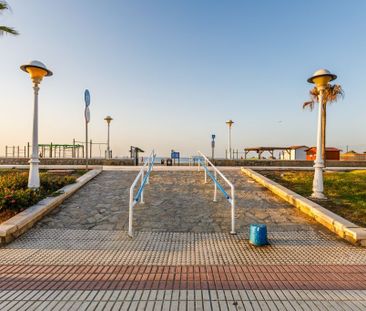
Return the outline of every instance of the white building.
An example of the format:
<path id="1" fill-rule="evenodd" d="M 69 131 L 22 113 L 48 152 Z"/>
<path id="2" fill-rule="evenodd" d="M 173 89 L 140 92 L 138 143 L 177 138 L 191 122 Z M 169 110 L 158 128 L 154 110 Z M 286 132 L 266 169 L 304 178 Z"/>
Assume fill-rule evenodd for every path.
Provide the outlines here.
<path id="1" fill-rule="evenodd" d="M 310 147 L 302 145 L 304 146 L 291 146 L 287 149 L 281 152 L 280 157 L 280 159 L 285 160 L 306 160 L 306 150 Z"/>

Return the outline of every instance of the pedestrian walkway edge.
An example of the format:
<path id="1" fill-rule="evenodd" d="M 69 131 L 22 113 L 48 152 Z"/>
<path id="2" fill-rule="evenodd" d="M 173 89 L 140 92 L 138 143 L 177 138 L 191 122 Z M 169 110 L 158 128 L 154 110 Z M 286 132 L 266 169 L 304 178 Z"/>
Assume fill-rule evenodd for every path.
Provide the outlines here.
<path id="1" fill-rule="evenodd" d="M 251 169 L 242 167 L 241 172 L 247 175 L 271 191 L 278 196 L 315 220 L 339 236 L 348 241 L 357 245 L 366 246 L 366 229 L 358 226 L 338 215 L 330 211 L 318 204 L 294 192 Z"/>
<path id="2" fill-rule="evenodd" d="M 60 195 L 56 197 L 47 197 L 36 204 L 19 213 L 8 220 L 0 224 L 0 244 L 5 244 L 12 241 L 32 227 L 34 224 L 59 205 L 83 186 L 103 171 L 96 169 L 88 172 L 77 179 L 75 183 L 67 185 L 59 190 Z"/>

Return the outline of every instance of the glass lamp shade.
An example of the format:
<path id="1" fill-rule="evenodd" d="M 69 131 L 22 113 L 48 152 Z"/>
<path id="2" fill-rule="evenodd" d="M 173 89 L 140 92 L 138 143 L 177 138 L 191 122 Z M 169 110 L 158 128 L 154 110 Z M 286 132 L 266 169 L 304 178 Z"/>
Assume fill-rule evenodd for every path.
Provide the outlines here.
<path id="1" fill-rule="evenodd" d="M 308 79 L 308 82 L 311 83 L 315 84 L 318 87 L 322 87 L 326 86 L 329 82 L 336 79 L 338 77 L 329 71 L 325 69 L 320 69 L 313 74 L 313 76 Z"/>
<path id="2" fill-rule="evenodd" d="M 35 81 L 39 82 L 46 76 L 52 76 L 53 74 L 42 62 L 34 60 L 35 61 L 31 61 L 29 64 L 23 65 L 19 68 L 28 73 L 33 81 Z"/>
<path id="3" fill-rule="evenodd" d="M 328 75 L 323 75 L 325 76 L 321 76 L 315 77 L 313 79 L 313 83 L 318 87 L 324 86 L 328 84 L 332 79 L 332 76 Z"/>
<path id="4" fill-rule="evenodd" d="M 29 73 L 32 80 L 37 80 L 41 81 L 43 78 L 43 77 L 47 75 L 47 71 L 44 69 L 37 67 L 27 66 L 26 69 L 27 72 Z"/>

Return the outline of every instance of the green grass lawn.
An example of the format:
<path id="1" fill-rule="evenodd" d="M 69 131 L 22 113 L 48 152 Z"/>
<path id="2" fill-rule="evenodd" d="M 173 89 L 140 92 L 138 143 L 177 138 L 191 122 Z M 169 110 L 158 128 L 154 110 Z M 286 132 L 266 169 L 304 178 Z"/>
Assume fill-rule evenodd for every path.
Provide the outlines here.
<path id="1" fill-rule="evenodd" d="M 328 200 L 322 201 L 315 201 L 324 207 L 354 223 L 362 227 L 366 227 L 366 170 L 356 170 L 348 172 L 328 172 L 324 173 L 324 192 Z M 266 171 L 261 173 L 266 176 L 275 181 L 301 195 L 307 197 L 311 196 L 312 190 L 313 172 L 305 171 Z"/>

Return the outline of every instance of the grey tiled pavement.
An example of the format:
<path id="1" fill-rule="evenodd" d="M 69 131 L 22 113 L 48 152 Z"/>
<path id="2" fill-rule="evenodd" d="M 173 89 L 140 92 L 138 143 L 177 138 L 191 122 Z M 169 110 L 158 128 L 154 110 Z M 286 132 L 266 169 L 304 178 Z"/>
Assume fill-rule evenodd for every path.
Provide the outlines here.
<path id="1" fill-rule="evenodd" d="M 124 290 L 80 291 L 70 290 L 68 291 L 1 291 L 0 296 L 0 310 L 4 311 L 11 310 L 130 310 L 238 310 L 268 310 L 272 311 L 290 310 L 294 311 L 305 310 L 313 311 L 318 310 L 366 310 L 366 291 L 346 291 L 338 290 L 332 291 L 304 290 L 300 291 L 282 290 L 195 290 Z"/>
<path id="2" fill-rule="evenodd" d="M 129 186 L 138 172 L 118 171 L 104 172 L 71 197 L 59 208 L 39 222 L 37 226 L 12 243 L 0 249 L 0 310 L 218 310 L 366 310 L 366 286 L 362 285 L 366 275 L 362 270 L 366 263 L 366 254 L 363 248 L 353 246 L 341 240 L 236 170 L 230 170 L 225 173 L 235 184 L 237 191 L 237 235 L 229 235 L 230 210 L 226 201 L 218 193 L 219 203 L 212 203 L 212 184 L 203 184 L 203 172 L 154 172 L 145 194 L 146 204 L 136 207 L 134 221 L 136 236 L 132 239 L 126 235 Z M 175 267 L 182 270 L 197 267 L 221 269 L 228 266 L 255 269 L 247 275 L 254 276 L 254 281 L 245 281 L 238 287 L 228 279 L 230 289 L 224 288 L 224 282 L 205 288 L 187 282 L 187 289 L 181 289 L 160 280 L 154 281 L 145 289 L 130 288 L 135 277 L 134 272 L 109 274 L 79 272 L 87 266 L 92 268 L 127 267 L 132 270 L 144 267 Z M 271 245 L 261 248 L 256 248 L 248 244 L 248 225 L 256 222 L 267 223 Z M 262 281 L 266 273 L 252 272 L 266 268 L 273 273 L 272 282 Z M 337 281 L 337 287 L 329 290 L 332 284 L 319 281 L 326 280 L 325 274 Z M 57 272 L 57 267 L 76 267 L 76 271 L 61 273 Z M 121 284 L 113 282 L 115 276 L 127 279 Z M 99 286 L 99 290 L 83 289 L 84 284 L 90 287 Z M 292 276 L 299 289 L 291 289 Z M 314 271 L 310 275 L 304 272 L 310 265 Z M 346 275 L 361 266 L 358 279 L 357 273 Z M 267 289 L 248 289 L 257 284 Z M 357 286 L 352 287 L 352 278 L 358 281 Z M 320 289 L 305 289 L 314 285 Z M 281 289 L 272 289 L 275 283 Z M 99 277 L 93 282 L 93 275 Z M 37 267 L 45 268 L 37 272 Z M 223 277 L 218 274 L 213 279 Z M 276 276 L 281 283 L 277 284 Z"/>
<path id="3" fill-rule="evenodd" d="M 233 235 L 226 233 L 198 233 L 140 232 L 131 240 L 125 231 L 77 230 L 53 229 L 34 229 L 23 236 L 0 251 L 0 264 L 72 264 L 113 265 L 117 264 L 134 265 L 213 265 L 236 264 L 242 265 L 263 264 L 349 264 L 366 264 L 366 253 L 364 248 L 352 246 L 332 236 L 309 230 L 292 232 L 273 232 L 269 234 L 271 244 L 263 248 L 255 248 L 247 242 L 248 236 L 245 232 Z"/>

